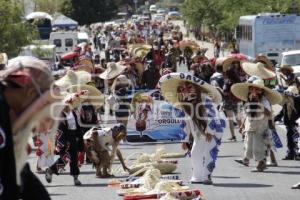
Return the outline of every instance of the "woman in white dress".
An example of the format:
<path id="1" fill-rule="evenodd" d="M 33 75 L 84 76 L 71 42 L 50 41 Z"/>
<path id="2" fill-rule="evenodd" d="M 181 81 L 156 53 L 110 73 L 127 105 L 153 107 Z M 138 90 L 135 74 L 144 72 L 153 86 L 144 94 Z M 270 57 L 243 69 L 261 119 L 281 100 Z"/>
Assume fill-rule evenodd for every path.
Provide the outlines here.
<path id="1" fill-rule="evenodd" d="M 36 148 L 37 146 L 36 154 L 38 158 L 37 161 L 37 173 L 44 173 L 43 169 L 47 168 L 53 164 L 54 160 L 54 139 L 53 135 L 49 132 L 50 128 L 53 124 L 50 122 L 46 121 L 37 129 L 35 133 L 32 133 L 36 136 L 35 143 Z"/>
<path id="2" fill-rule="evenodd" d="M 168 101 L 176 106 L 180 106 L 186 114 L 185 120 L 183 121 L 182 126 L 187 135 L 186 139 L 183 144 L 183 148 L 187 150 L 188 143 L 191 137 L 193 138 L 193 144 L 191 150 L 192 167 L 193 169 L 191 180 L 192 183 L 212 184 L 211 175 L 214 169 L 218 153 L 218 148 L 221 143 L 221 138 L 225 129 L 228 129 L 227 121 L 223 113 L 218 111 L 214 102 L 218 103 L 221 99 L 220 93 L 212 86 L 206 83 L 200 79 L 189 74 L 179 73 L 172 73 L 161 77 L 161 84 L 162 92 L 167 101 Z"/>
<path id="3" fill-rule="evenodd" d="M 48 132 L 44 132 L 42 133 L 38 133 L 37 136 L 36 144 L 37 148 L 36 154 L 38 158 L 37 163 L 37 173 L 43 173 L 44 171 L 43 169 L 47 168 L 50 166 L 51 166 L 54 161 L 53 144 L 54 144 L 53 141 L 49 135 Z"/>

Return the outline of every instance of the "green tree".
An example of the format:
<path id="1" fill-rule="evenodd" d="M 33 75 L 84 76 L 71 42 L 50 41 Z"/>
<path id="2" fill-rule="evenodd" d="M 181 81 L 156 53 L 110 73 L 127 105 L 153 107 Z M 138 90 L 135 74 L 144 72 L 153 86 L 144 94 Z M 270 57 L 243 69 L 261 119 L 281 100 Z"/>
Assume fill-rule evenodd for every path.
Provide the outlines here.
<path id="1" fill-rule="evenodd" d="M 115 16 L 117 15 L 118 9 L 115 0 L 68 0 L 68 2 L 64 2 L 62 10 L 63 13 L 68 16 L 76 20 L 80 25 L 89 24 L 101 21 L 103 22 L 109 20 Z"/>
<path id="2" fill-rule="evenodd" d="M 31 43 L 32 39 L 36 36 L 36 29 L 28 24 L 22 21 L 22 9 L 20 5 L 15 2 L 8 0 L 0 0 L 0 52 L 6 52 L 8 55 L 13 56 L 17 55 L 19 52 L 21 47 Z"/>
<path id="3" fill-rule="evenodd" d="M 208 26 L 212 26 L 222 31 L 233 31 L 236 26 L 237 26 L 240 16 L 247 15 L 254 15 L 259 13 L 270 12 L 291 13 L 296 12 L 300 12 L 300 0 L 263 0 L 265 1 L 257 0 L 186 0 L 182 7 L 182 12 L 186 20 L 192 25 L 198 26 L 203 24 Z"/>
<path id="4" fill-rule="evenodd" d="M 33 0 L 33 1 L 35 5 L 35 11 L 40 11 L 45 12 L 51 14 L 53 14 L 60 11 L 62 7 L 63 3 L 64 5 L 65 0 Z"/>

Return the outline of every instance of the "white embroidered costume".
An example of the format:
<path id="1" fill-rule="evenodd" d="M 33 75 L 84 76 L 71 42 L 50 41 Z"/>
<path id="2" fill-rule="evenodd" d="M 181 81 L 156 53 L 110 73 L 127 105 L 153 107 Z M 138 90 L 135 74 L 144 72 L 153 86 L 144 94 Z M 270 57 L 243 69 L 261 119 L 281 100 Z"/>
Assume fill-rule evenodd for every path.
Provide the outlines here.
<path id="1" fill-rule="evenodd" d="M 228 131 L 228 123 L 226 118 L 223 112 L 219 112 L 216 107 L 213 103 L 208 97 L 204 97 L 202 102 L 204 102 L 204 106 L 206 111 L 207 123 L 206 132 L 213 135 L 213 139 L 209 142 L 207 142 L 203 130 L 199 130 L 199 129 L 195 124 L 189 116 L 187 119 L 182 125 L 183 129 L 187 135 L 192 134 L 194 139 L 192 148 L 191 153 L 192 165 L 193 171 L 191 181 L 194 182 L 202 182 L 208 180 L 214 169 L 218 153 L 218 148 L 220 145 L 222 136 L 225 130 Z"/>

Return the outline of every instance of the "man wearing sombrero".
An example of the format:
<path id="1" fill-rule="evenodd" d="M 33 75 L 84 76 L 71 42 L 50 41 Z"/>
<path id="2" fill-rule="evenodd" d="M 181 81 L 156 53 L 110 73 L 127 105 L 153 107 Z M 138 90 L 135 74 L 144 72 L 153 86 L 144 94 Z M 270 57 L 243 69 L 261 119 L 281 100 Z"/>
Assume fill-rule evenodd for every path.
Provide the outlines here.
<path id="1" fill-rule="evenodd" d="M 247 102 L 246 107 L 246 117 L 245 121 L 243 125 L 243 131 L 246 137 L 245 142 L 245 152 L 243 160 L 237 160 L 235 161 L 249 167 L 249 160 L 253 158 L 259 163 L 254 171 L 263 172 L 266 168 L 266 160 L 268 149 L 269 133 L 269 121 L 272 116 L 272 112 L 271 105 L 280 103 L 282 99 L 281 95 L 277 92 L 265 87 L 262 79 L 258 79 L 250 83 L 240 83 L 234 84 L 231 88 L 232 94 L 243 101 Z"/>
<path id="2" fill-rule="evenodd" d="M 273 67 L 273 63 L 265 56 L 258 56 L 254 62 L 255 63 L 249 62 L 243 62 L 242 64 L 242 68 L 247 75 L 250 76 L 248 80 L 248 82 L 252 80 L 253 81 L 257 79 L 262 79 L 264 83 L 265 86 L 271 89 L 275 87 L 276 83 L 276 74 L 274 71 Z M 267 164 L 269 165 L 267 166 L 276 166 L 278 165 L 276 160 L 275 151 L 275 146 L 273 141 L 280 140 L 276 131 L 274 122 L 273 117 L 270 117 L 269 122 L 268 122 L 270 130 L 272 137 L 271 136 L 269 146 L 270 158 L 271 162 Z M 282 146 L 282 144 L 277 146 L 277 147 Z"/>
<path id="3" fill-rule="evenodd" d="M 186 150 L 188 149 L 188 142 L 191 137 L 193 138 L 193 145 L 191 149 L 192 165 L 193 170 L 192 175 L 191 182 L 195 183 L 212 184 L 211 175 L 215 167 L 215 164 L 218 152 L 218 147 L 221 143 L 221 138 L 224 132 L 228 127 L 226 119 L 223 113 L 217 111 L 215 103 L 218 104 L 221 100 L 221 96 L 217 89 L 198 78 L 188 73 L 171 73 L 164 76 L 160 79 L 161 91 L 166 100 L 175 106 L 179 106 L 185 113 L 186 117 L 182 124 L 182 127 L 187 135 L 182 147 Z"/>
<path id="4" fill-rule="evenodd" d="M 282 65 L 279 70 L 280 74 L 279 75 L 279 84 L 281 87 L 281 89 L 287 89 L 288 87 L 293 85 L 299 88 L 300 87 L 300 83 L 296 76 L 293 72 L 294 72 L 294 69 L 289 65 Z"/>
<path id="5" fill-rule="evenodd" d="M 297 130 L 297 121 L 300 115 L 299 111 L 300 107 L 299 91 L 297 87 L 295 86 L 290 86 L 284 91 L 283 96 L 283 102 L 282 100 L 283 108 L 283 121 L 287 131 L 287 147 L 288 149 L 286 155 L 283 159 L 284 160 L 300 160 L 300 155 L 298 152 L 297 145 L 294 140 L 294 136 L 298 133 L 294 130 Z"/>
<path id="6" fill-rule="evenodd" d="M 221 57 L 216 60 L 215 66 L 222 66 L 224 78 L 223 93 L 223 99 L 224 97 L 223 106 L 224 112 L 225 112 L 229 122 L 231 137 L 227 140 L 236 142 L 237 140 L 235 132 L 234 119 L 235 118 L 238 125 L 239 127 L 241 124 L 240 110 L 238 110 L 239 106 L 240 100 L 235 97 L 232 93 L 230 89 L 233 84 L 243 82 L 245 77 L 245 74 L 241 67 L 241 63 L 240 59 L 233 57 Z"/>
<path id="7" fill-rule="evenodd" d="M 26 150 L 29 137 L 32 130 L 38 127 L 42 127 L 45 121 L 54 122 L 50 113 L 53 103 L 59 100 L 51 96 L 50 87 L 53 82 L 50 70 L 47 65 L 37 58 L 25 56 L 21 56 L 10 60 L 6 69 L 0 72 L 0 162 L 0 199 L 7 199 L 11 200 L 22 199 L 50 199 L 49 195 L 42 184 L 30 170 L 29 166 L 26 162 L 27 158 L 27 152 Z M 53 123 L 50 128 L 55 129 Z"/>

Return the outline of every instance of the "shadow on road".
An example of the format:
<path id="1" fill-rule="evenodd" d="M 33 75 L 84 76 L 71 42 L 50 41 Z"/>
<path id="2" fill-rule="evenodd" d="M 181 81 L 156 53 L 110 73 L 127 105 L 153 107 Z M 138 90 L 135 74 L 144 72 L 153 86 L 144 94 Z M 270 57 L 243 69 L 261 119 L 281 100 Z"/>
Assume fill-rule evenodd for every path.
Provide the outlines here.
<path id="1" fill-rule="evenodd" d="M 98 183 L 94 184 L 83 184 L 80 186 L 77 187 L 107 187 L 107 184 L 103 183 L 98 184 Z"/>
<path id="2" fill-rule="evenodd" d="M 237 179 L 241 177 L 227 176 L 213 176 L 213 178 L 227 179 Z"/>
<path id="3" fill-rule="evenodd" d="M 260 188 L 269 187 L 273 187 L 273 185 L 260 184 L 250 183 L 214 183 L 213 186 L 218 187 L 222 187 L 237 188 Z"/>
<path id="4" fill-rule="evenodd" d="M 81 171 L 80 174 L 83 175 L 89 175 L 94 174 L 97 172 L 95 171 Z M 58 175 L 70 175 L 70 172 L 63 172 Z"/>
<path id="5" fill-rule="evenodd" d="M 93 184 L 87 183 L 82 183 L 82 185 L 80 186 L 76 186 L 79 187 L 107 187 L 107 183 L 91 183 Z M 74 185 L 48 185 L 44 186 L 47 188 L 51 188 L 66 187 L 74 187 Z M 66 195 L 64 194 L 53 194 L 54 196 L 56 195 L 60 196 L 61 195 Z"/>
<path id="6" fill-rule="evenodd" d="M 218 158 L 234 158 L 239 157 L 241 156 L 233 155 L 220 155 L 222 156 L 218 156 Z"/>

